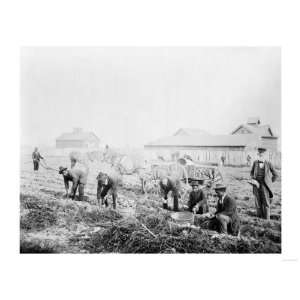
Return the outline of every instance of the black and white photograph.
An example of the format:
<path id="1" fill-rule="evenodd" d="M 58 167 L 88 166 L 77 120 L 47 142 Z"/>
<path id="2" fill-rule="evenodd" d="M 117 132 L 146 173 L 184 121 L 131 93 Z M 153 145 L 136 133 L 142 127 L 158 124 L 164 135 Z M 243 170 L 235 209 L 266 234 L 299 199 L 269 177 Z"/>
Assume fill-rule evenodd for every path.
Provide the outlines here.
<path id="1" fill-rule="evenodd" d="M 281 177 L 281 47 L 120 47 L 33 47 L 25 46 L 20 48 L 20 128 L 20 253 L 97 254 L 111 253 L 118 254 L 207 254 L 282 253 L 281 224 L 282 208 Z"/>
<path id="2" fill-rule="evenodd" d="M 124 300 L 249 299 L 299 299 L 299 264 L 300 242 L 298 228 L 300 205 L 297 188 L 300 168 L 298 128 L 300 91 L 299 86 L 300 55 L 299 32 L 299 5 L 297 1 L 177 0 L 109 0 L 50 0 L 11 0 L 0 3 L 1 46 L 0 50 L 1 148 L 1 215 L 0 219 L 1 239 L 1 299 L 59 300 L 112 299 Z"/>

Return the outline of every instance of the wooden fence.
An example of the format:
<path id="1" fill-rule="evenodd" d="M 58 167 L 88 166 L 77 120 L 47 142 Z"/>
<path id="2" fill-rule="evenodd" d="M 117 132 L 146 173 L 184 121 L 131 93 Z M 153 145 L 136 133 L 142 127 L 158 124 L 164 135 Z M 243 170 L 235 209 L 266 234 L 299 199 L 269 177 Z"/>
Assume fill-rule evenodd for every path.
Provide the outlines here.
<path id="1" fill-rule="evenodd" d="M 187 149 L 180 149 L 176 150 L 172 149 L 160 150 L 154 150 L 155 155 L 159 155 L 163 157 L 167 160 L 178 157 L 181 157 L 185 155 L 189 155 L 193 160 L 202 163 L 218 164 L 217 165 L 221 164 L 221 156 L 225 157 L 224 165 L 237 166 L 247 166 L 247 157 L 249 154 L 251 158 L 250 165 L 257 157 L 257 151 L 246 151 L 242 148 L 236 149 L 229 149 L 224 148 L 224 149 Z M 267 153 L 267 159 L 271 161 L 273 165 L 277 168 L 281 168 L 281 152 L 269 151 Z"/>
<path id="2" fill-rule="evenodd" d="M 207 151 L 199 150 L 195 151 L 182 151 L 181 155 L 187 154 L 191 156 L 195 160 L 199 162 L 208 163 L 221 164 L 221 156 L 224 156 L 225 158 L 224 164 L 227 165 L 238 166 L 242 166 L 247 165 L 247 157 L 249 154 L 251 158 L 250 165 L 257 157 L 256 152 L 245 151 L 237 150 L 218 151 L 206 150 Z M 277 168 L 281 168 L 281 152 L 273 152 L 267 151 L 267 159 L 272 162 L 273 165 Z"/>

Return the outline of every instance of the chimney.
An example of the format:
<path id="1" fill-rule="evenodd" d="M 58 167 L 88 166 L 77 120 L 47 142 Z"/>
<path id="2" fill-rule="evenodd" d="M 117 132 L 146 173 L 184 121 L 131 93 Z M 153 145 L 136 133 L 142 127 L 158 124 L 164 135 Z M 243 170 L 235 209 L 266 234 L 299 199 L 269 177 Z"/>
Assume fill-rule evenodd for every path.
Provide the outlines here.
<path id="1" fill-rule="evenodd" d="M 256 126 L 260 125 L 261 121 L 260 123 L 260 118 L 258 117 L 249 117 L 247 121 L 247 125 Z"/>

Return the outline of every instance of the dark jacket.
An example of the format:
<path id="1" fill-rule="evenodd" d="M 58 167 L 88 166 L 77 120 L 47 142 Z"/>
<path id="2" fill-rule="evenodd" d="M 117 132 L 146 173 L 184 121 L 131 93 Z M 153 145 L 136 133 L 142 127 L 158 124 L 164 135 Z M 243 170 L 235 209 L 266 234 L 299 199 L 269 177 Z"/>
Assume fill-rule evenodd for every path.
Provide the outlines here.
<path id="1" fill-rule="evenodd" d="M 235 234 L 238 232 L 240 225 L 240 220 L 237 212 L 237 208 L 236 201 L 227 195 L 226 194 L 222 204 L 220 199 L 218 200 L 216 214 L 222 213 L 222 214 L 226 215 L 231 218 L 231 221 L 229 225 L 229 231 L 231 231 L 231 233 Z"/>
<path id="2" fill-rule="evenodd" d="M 278 177 L 278 175 L 276 171 L 271 162 L 267 161 L 264 162 L 265 170 L 265 176 L 264 181 L 268 189 L 271 193 L 270 193 L 272 196 L 272 188 L 271 190 L 272 182 L 274 182 Z M 250 174 L 251 178 L 255 179 L 256 181 L 259 165 L 259 161 L 257 160 L 256 159 L 253 163 Z"/>
<path id="3" fill-rule="evenodd" d="M 192 191 L 189 196 L 189 199 L 188 204 L 189 210 L 192 210 L 196 204 L 201 203 L 206 204 L 203 202 L 206 202 L 203 191 L 200 189 L 196 191 Z"/>
<path id="4" fill-rule="evenodd" d="M 115 200 L 117 196 L 118 179 L 115 179 L 105 174 L 101 173 L 99 173 L 96 179 L 97 181 L 97 199 L 104 198 L 107 194 L 107 192 L 111 189 L 114 201 L 116 201 Z"/>
<path id="5" fill-rule="evenodd" d="M 32 159 L 35 161 L 40 161 L 40 159 L 44 159 L 43 158 L 38 151 L 34 151 L 32 154 Z"/>
<path id="6" fill-rule="evenodd" d="M 117 189 L 117 181 L 115 180 L 109 176 L 103 177 L 98 175 L 96 179 L 97 179 L 98 185 L 102 186 L 106 186 L 110 189 L 115 190 Z M 106 181 L 107 178 L 107 183 Z"/>

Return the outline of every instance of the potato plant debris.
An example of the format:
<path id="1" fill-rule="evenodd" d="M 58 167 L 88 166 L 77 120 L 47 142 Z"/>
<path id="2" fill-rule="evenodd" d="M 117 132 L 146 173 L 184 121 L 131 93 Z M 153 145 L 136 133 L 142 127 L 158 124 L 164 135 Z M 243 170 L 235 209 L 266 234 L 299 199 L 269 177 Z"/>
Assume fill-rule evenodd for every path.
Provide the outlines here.
<path id="1" fill-rule="evenodd" d="M 100 167 L 97 161 L 90 161 L 89 166 L 89 178 L 84 192 L 88 197 L 88 201 L 75 201 L 63 197 L 64 193 L 63 177 L 57 173 L 41 169 L 38 173 L 34 173 L 31 165 L 22 163 L 21 170 L 20 219 L 21 242 L 20 247 L 20 253 L 281 253 L 281 182 L 275 182 L 274 189 L 274 197 L 271 208 L 271 220 L 267 221 L 257 218 L 251 186 L 243 180 L 251 170 L 245 167 L 241 168 L 224 167 L 222 174 L 224 181 L 228 188 L 228 192 L 236 199 L 242 226 L 239 238 L 226 235 L 221 235 L 207 229 L 207 224 L 196 217 L 196 226 L 178 226 L 171 217 L 172 211 L 163 210 L 160 195 L 150 192 L 146 194 L 142 193 L 140 181 L 136 174 L 122 176 L 122 183 L 118 189 L 117 210 L 99 208 L 96 196 L 96 177 Z M 47 160 L 51 166 L 65 165 L 69 157 L 52 157 Z M 186 199 L 180 199 L 181 207 L 186 204 Z M 111 206 L 111 195 L 107 195 Z"/>

